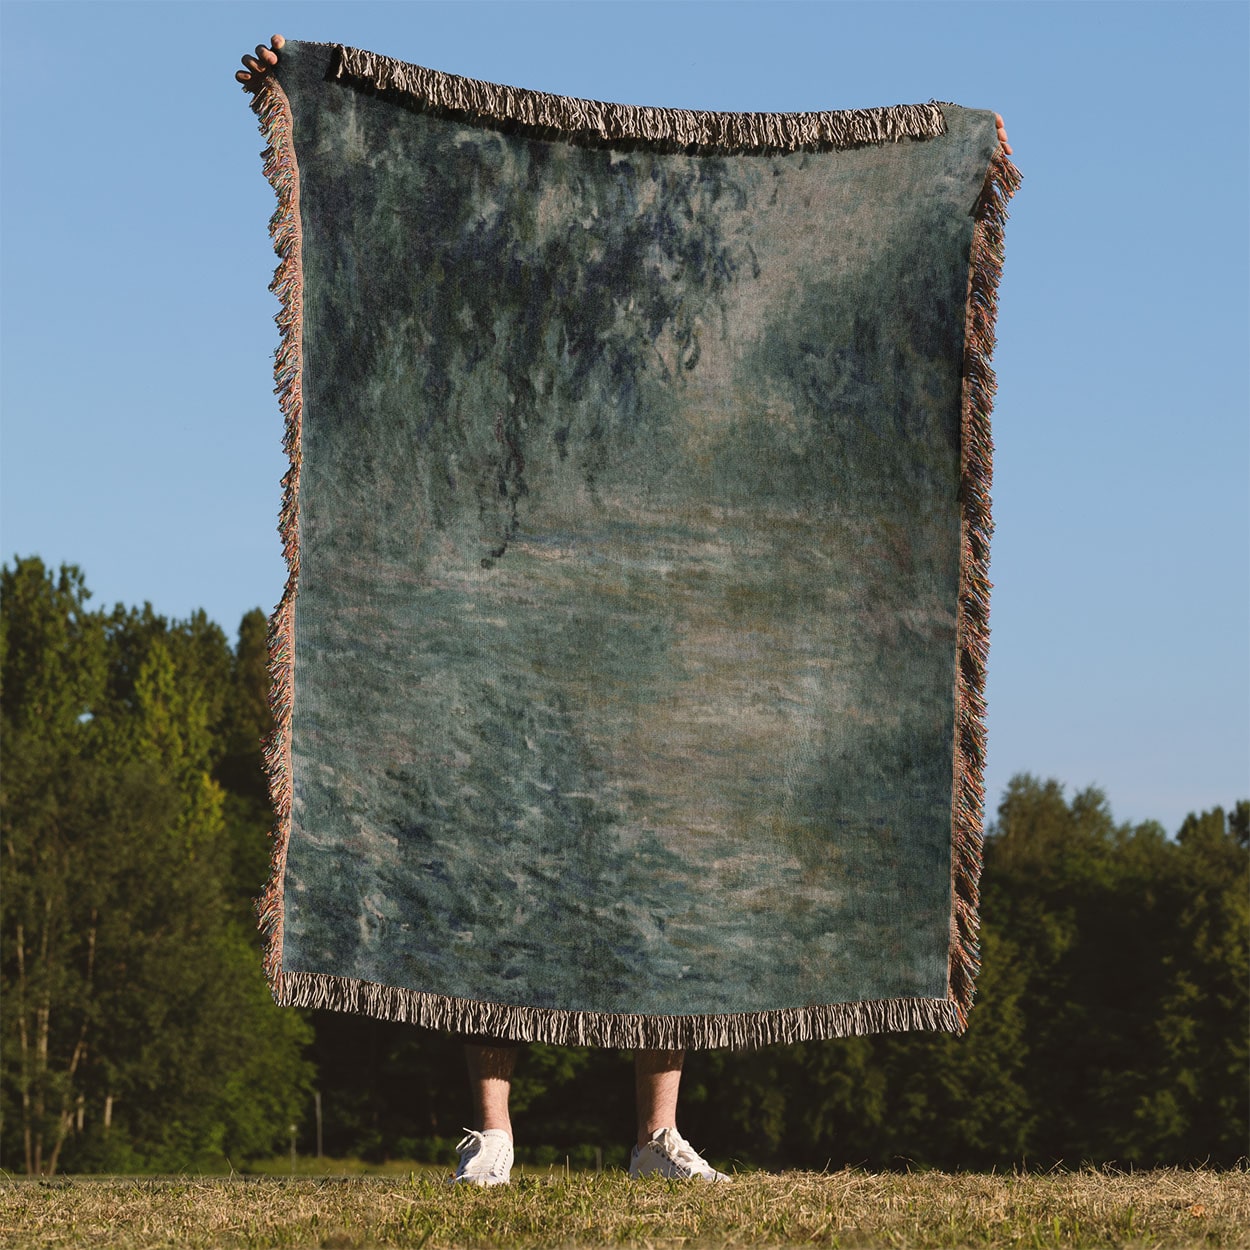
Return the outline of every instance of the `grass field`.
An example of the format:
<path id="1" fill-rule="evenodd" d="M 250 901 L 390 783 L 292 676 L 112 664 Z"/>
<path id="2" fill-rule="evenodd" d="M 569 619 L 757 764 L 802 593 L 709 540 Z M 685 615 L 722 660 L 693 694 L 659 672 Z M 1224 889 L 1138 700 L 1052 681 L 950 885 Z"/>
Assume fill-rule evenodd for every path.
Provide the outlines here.
<path id="1" fill-rule="evenodd" d="M 852 1170 L 835 1173 L 744 1174 L 724 1186 L 662 1181 L 631 1182 L 621 1174 L 523 1173 L 507 1189 L 450 1188 L 441 1173 L 413 1172 L 406 1176 L 102 1178 L 0 1181 L 0 1245 L 17 1250 L 28 1247 L 204 1248 L 321 1247 L 550 1247 L 636 1246 L 643 1247 L 780 1246 L 875 1247 L 1250 1247 L 1250 1174 L 1244 1169 L 1229 1172 L 1164 1170 L 1124 1174 L 1090 1170 L 1041 1174 L 873 1174 Z"/>

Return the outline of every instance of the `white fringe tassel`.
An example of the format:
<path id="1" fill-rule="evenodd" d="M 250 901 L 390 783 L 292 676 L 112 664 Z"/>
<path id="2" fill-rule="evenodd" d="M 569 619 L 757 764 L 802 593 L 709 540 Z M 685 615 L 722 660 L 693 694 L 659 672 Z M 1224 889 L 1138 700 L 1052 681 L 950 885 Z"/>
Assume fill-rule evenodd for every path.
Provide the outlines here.
<path id="1" fill-rule="evenodd" d="M 818 1005 L 753 1013 L 681 1016 L 601 1013 L 506 1005 L 448 997 L 325 974 L 281 971 L 273 988 L 278 1004 L 343 1011 L 434 1029 L 509 1040 L 631 1049 L 745 1049 L 761 1045 L 916 1030 L 962 1033 L 963 1026 L 956 1003 L 942 999 L 912 998 Z"/>
<path id="2" fill-rule="evenodd" d="M 475 80 L 414 65 L 355 48 L 336 46 L 329 77 L 429 106 L 468 113 L 483 118 L 603 141 L 644 141 L 719 150 L 763 149 L 789 151 L 804 147 L 835 149 L 941 136 L 946 131 L 943 109 L 936 103 L 838 111 L 782 113 L 720 112 L 634 106 L 571 98 Z"/>

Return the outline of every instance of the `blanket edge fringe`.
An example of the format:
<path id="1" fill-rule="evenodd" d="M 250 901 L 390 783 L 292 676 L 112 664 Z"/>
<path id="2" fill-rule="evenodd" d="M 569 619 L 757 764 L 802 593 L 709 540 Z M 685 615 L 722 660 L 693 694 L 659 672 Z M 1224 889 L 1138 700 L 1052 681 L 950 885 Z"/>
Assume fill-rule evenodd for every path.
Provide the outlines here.
<path id="1" fill-rule="evenodd" d="M 991 360 L 996 341 L 997 291 L 1003 264 L 1007 204 L 1021 183 L 1020 172 L 1000 148 L 992 159 L 975 209 L 965 321 L 965 342 L 961 410 L 961 556 L 959 601 L 957 610 L 954 775 L 952 807 L 952 904 L 949 993 L 960 1023 L 957 1032 L 965 1030 L 980 966 L 979 929 L 979 887 L 984 845 L 983 814 L 986 741 L 985 687 L 989 647 L 990 541 L 993 530 L 991 499 L 993 448 L 991 419 L 996 382 Z"/>
<path id="2" fill-rule="evenodd" d="M 444 996 L 319 973 L 288 971 L 280 973 L 274 996 L 281 1005 L 343 1011 L 426 1028 L 515 1041 L 633 1049 L 745 1049 L 770 1044 L 842 1038 L 886 1032 L 933 1030 L 955 1033 L 963 1031 L 957 1005 L 947 999 L 910 998 L 816 1005 L 748 1013 L 678 1016 L 603 1013 L 507 1005 Z"/>
<path id="3" fill-rule="evenodd" d="M 333 45 L 333 60 L 328 77 L 408 103 L 452 111 L 494 121 L 599 142 L 644 142 L 720 151 L 767 150 L 789 151 L 804 148 L 840 149 L 912 139 L 930 139 L 947 133 L 943 108 L 935 102 L 865 109 L 812 112 L 723 112 L 619 104 L 569 97 L 482 81 L 419 66 L 352 47 Z"/>
<path id="4" fill-rule="evenodd" d="M 294 687 L 294 620 L 299 564 L 298 504 L 301 461 L 303 276 L 299 180 L 290 103 L 274 75 L 268 75 L 250 100 L 267 145 L 262 154 L 265 175 L 275 193 L 277 205 L 269 223 L 271 241 L 279 260 L 270 288 L 281 304 L 275 318 L 281 338 L 275 354 L 274 381 L 284 425 L 283 444 L 289 466 L 283 478 L 278 527 L 288 574 L 281 597 L 268 622 L 269 703 L 274 725 L 263 746 L 263 761 L 276 823 L 272 833 L 269 876 L 256 908 L 263 939 L 262 966 L 276 1000 L 282 977 L 283 915 L 283 884 L 291 827 L 292 794 L 291 727 Z"/>

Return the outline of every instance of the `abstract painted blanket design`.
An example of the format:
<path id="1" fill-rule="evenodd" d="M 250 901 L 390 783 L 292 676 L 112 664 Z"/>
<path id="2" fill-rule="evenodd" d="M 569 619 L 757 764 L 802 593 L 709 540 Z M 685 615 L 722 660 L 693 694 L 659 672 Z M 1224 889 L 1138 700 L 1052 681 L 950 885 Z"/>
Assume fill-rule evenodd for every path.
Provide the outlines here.
<path id="1" fill-rule="evenodd" d="M 291 578 L 271 624 L 276 730 L 269 763 L 279 825 L 263 918 L 276 997 L 495 1036 L 630 1046 L 739 1045 L 901 1028 L 963 1028 L 975 977 L 987 605 L 990 356 L 1004 208 L 1018 175 L 998 149 L 993 113 L 940 105 L 805 115 L 718 115 L 595 104 L 473 82 L 336 46 L 290 42 L 256 105 L 268 137 L 283 338 L 277 373 L 291 457 L 282 522 Z"/>

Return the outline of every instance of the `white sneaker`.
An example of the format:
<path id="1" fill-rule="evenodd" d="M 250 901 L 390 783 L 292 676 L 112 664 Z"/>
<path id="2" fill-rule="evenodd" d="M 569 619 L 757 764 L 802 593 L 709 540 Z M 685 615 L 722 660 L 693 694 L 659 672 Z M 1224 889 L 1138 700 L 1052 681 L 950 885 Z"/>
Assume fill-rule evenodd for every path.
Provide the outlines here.
<path id="1" fill-rule="evenodd" d="M 629 1172 L 631 1178 L 654 1175 L 671 1178 L 728 1181 L 731 1177 L 712 1168 L 674 1128 L 664 1128 L 657 1131 L 646 1145 L 640 1148 L 636 1144 L 632 1151 Z"/>
<path id="2" fill-rule="evenodd" d="M 514 1157 L 513 1141 L 505 1130 L 493 1129 L 482 1132 L 465 1129 L 466 1136 L 458 1143 L 459 1161 L 452 1183 L 466 1183 L 482 1186 L 507 1185 L 510 1181 L 510 1172 Z"/>

